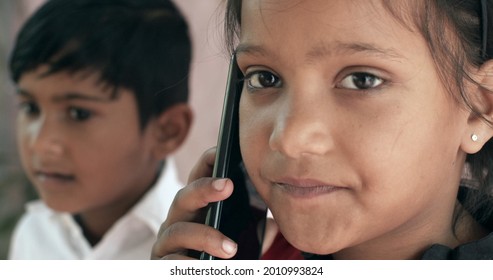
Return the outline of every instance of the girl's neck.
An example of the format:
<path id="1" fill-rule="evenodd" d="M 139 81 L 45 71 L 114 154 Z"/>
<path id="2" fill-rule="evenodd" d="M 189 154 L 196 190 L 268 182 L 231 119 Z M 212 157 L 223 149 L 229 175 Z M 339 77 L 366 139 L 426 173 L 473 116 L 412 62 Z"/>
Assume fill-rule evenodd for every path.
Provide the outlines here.
<path id="1" fill-rule="evenodd" d="M 398 230 L 389 235 L 365 242 L 354 247 L 348 248 L 333 254 L 334 259 L 385 259 L 389 260 L 394 259 L 420 259 L 426 250 L 427 250 L 434 244 L 439 244 L 454 248 L 462 244 L 481 239 L 489 233 L 480 225 L 469 214 L 465 214 L 458 219 L 454 232 L 453 227 L 453 222 L 441 225 L 433 224 L 429 224 L 410 230 L 406 229 Z"/>

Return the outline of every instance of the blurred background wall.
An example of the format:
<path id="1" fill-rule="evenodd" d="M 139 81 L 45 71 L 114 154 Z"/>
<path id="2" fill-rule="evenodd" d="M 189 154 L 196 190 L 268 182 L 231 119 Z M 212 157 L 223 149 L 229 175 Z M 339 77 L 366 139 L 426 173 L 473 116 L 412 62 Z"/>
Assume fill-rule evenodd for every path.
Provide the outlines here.
<path id="1" fill-rule="evenodd" d="M 186 182 L 188 174 L 193 165 L 204 150 L 215 145 L 216 141 L 226 80 L 228 60 L 229 56 L 225 50 L 222 37 L 223 11 L 222 0 L 173 0 L 177 5 L 189 22 L 190 32 L 194 45 L 191 69 L 191 104 L 195 113 L 195 121 L 188 139 L 175 156 L 176 161 L 182 181 Z M 15 144 L 15 131 L 14 127 L 16 107 L 13 97 L 14 88 L 7 71 L 7 63 L 16 33 L 20 26 L 31 13 L 46 0 L 0 0 L 0 259 L 6 258 L 10 236 L 15 223 L 24 210 L 24 202 L 36 197 L 35 193 L 23 175 L 20 167 Z"/>

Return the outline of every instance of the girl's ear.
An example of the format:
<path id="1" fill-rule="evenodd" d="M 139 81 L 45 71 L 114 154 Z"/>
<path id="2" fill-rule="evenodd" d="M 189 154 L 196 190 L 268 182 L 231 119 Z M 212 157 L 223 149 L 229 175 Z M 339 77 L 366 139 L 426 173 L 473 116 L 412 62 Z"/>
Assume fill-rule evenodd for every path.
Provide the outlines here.
<path id="1" fill-rule="evenodd" d="M 461 146 L 464 151 L 469 154 L 473 154 L 479 151 L 487 141 L 493 137 L 493 60 L 487 60 L 474 75 L 477 84 L 472 84 L 468 93 L 468 98 L 472 106 L 476 112 L 471 112 L 468 121 L 468 129 L 463 138 Z"/>
<path id="2" fill-rule="evenodd" d="M 157 118 L 152 121 L 152 135 L 155 144 L 153 152 L 155 157 L 160 160 L 164 159 L 169 155 L 177 150 L 184 142 L 190 130 L 193 118 L 193 114 L 189 105 L 185 103 L 180 103 L 170 107 L 160 114 Z"/>

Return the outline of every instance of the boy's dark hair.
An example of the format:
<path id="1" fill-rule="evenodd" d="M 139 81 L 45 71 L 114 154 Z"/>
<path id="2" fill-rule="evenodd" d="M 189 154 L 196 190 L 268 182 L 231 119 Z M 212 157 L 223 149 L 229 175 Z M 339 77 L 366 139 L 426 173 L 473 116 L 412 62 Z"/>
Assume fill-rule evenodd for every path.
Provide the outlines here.
<path id="1" fill-rule="evenodd" d="M 17 84 L 23 74 L 47 63 L 49 67 L 46 75 L 62 71 L 76 72 L 81 71 L 94 71 L 100 74 L 101 82 L 113 88 L 113 99 L 119 87 L 131 90 L 135 95 L 138 108 L 141 127 L 145 127 L 149 120 L 176 103 L 188 102 L 188 75 L 191 56 L 191 45 L 186 22 L 173 3 L 168 0 L 49 0 L 24 25 L 18 35 L 10 60 L 11 77 Z"/>
<path id="2" fill-rule="evenodd" d="M 476 115 L 482 117 L 484 121 L 493 127 L 493 122 L 485 117 L 466 94 L 465 87 L 465 81 L 476 83 L 468 74 L 466 69 L 470 66 L 478 67 L 488 60 L 493 58 L 493 0 L 432 0 L 404 1 L 382 0 L 384 5 L 392 15 L 408 28 L 415 29 L 423 35 L 427 43 L 435 63 L 436 68 L 444 84 L 456 101 L 470 109 Z M 471 179 L 463 182 L 473 185 L 459 190 L 458 198 L 463 207 L 480 223 L 489 229 L 493 231 L 493 139 L 489 139 L 478 153 L 468 155 L 466 161 L 470 174 Z M 226 43 L 230 51 L 234 51 L 234 47 L 237 41 L 241 24 L 241 14 L 242 0 L 227 0 L 225 19 L 225 33 Z M 460 210 L 455 214 L 455 222 L 460 218 L 464 211 Z"/>

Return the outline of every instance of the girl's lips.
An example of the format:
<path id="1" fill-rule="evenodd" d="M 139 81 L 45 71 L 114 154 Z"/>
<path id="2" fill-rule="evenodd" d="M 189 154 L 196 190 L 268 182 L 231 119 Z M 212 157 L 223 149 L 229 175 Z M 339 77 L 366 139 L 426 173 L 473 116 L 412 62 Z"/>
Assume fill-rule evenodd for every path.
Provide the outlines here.
<path id="1" fill-rule="evenodd" d="M 336 186 L 329 183 L 322 182 L 317 180 L 307 179 L 283 179 L 272 183 L 276 186 L 282 190 L 296 197 L 303 197 L 308 198 L 330 193 L 348 188 L 346 187 Z"/>

